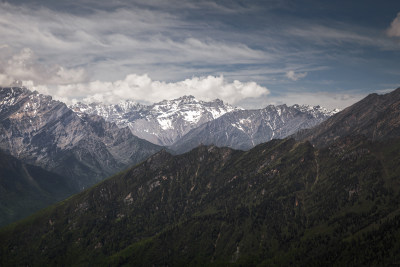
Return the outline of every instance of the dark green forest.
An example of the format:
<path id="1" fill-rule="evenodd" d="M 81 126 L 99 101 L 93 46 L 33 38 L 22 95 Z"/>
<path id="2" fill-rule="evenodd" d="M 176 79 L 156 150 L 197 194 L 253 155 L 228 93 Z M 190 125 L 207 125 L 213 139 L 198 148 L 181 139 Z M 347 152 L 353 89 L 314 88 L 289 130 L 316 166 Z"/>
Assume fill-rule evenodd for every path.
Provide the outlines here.
<path id="1" fill-rule="evenodd" d="M 142 163 L 124 172 L 119 173 L 91 188 L 21 221 L 3 228 L 0 232 L 0 266 L 27 265 L 98 266 L 205 266 L 274 266 L 376 266 L 400 264 L 400 197 L 399 193 L 400 187 L 400 139 L 372 142 L 361 136 L 342 138 L 326 148 L 317 149 L 307 141 L 299 143 L 293 139 L 275 140 L 259 145 L 247 152 L 211 146 L 201 146 L 183 155 L 173 156 L 163 150 Z"/>

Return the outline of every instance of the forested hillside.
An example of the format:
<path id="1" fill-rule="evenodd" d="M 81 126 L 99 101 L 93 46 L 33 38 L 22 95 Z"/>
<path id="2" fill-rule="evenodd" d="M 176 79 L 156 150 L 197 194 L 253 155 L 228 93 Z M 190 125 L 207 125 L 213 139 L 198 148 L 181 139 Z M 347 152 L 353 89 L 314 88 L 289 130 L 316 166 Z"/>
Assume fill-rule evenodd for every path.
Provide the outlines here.
<path id="1" fill-rule="evenodd" d="M 247 152 L 209 146 L 202 146 L 184 155 L 173 156 L 163 151 L 128 171 L 118 174 L 92 188 L 20 222 L 3 229 L 0 234 L 1 244 L 1 265 L 77 265 L 81 264 L 110 265 L 205 265 L 232 264 L 301 265 L 306 266 L 319 265 L 372 265 L 395 264 L 398 260 L 400 234 L 399 157 L 400 139 L 394 139 L 376 143 L 361 137 L 344 138 L 323 149 L 316 149 L 308 142 L 297 142 L 293 139 L 277 140 L 262 144 Z"/>

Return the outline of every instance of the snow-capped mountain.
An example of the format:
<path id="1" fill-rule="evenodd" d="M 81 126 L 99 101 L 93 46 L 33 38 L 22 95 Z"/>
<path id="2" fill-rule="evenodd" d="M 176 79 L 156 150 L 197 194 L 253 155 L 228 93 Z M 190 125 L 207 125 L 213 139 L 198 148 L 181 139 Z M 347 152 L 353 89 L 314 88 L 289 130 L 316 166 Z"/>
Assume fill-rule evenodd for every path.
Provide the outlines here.
<path id="1" fill-rule="evenodd" d="M 70 106 L 70 108 L 81 116 L 84 114 L 92 114 L 101 116 L 110 122 L 114 122 L 120 127 L 129 127 L 134 135 L 160 145 L 171 145 L 181 138 L 191 130 L 209 121 L 214 120 L 227 113 L 240 110 L 240 109 L 231 106 L 218 99 L 210 102 L 201 101 L 196 99 L 192 96 L 185 96 L 172 100 L 166 100 L 150 105 L 142 105 L 131 101 L 127 101 L 114 105 L 106 105 L 99 103 L 86 104 L 80 103 Z"/>
<path id="2" fill-rule="evenodd" d="M 264 109 L 254 110 L 245 110 L 233 107 L 218 100 L 207 102 L 196 99 L 192 96 L 185 96 L 172 100 L 166 100 L 150 105 L 142 105 L 129 100 L 115 105 L 105 105 L 101 103 L 84 104 L 79 103 L 69 107 L 80 116 L 84 114 L 93 114 L 101 116 L 108 121 L 114 122 L 120 127 L 129 127 L 134 135 L 154 143 L 168 146 L 172 149 L 179 152 L 185 152 L 201 144 L 214 144 L 218 146 L 227 146 L 239 149 L 248 149 L 260 143 L 268 141 L 274 138 L 283 138 L 294 133 L 300 129 L 310 128 L 323 121 L 339 111 L 335 110 L 331 111 L 319 106 L 295 105 L 289 107 L 285 105 L 276 106 L 270 105 Z"/>
<path id="3" fill-rule="evenodd" d="M 290 106 L 302 112 L 308 113 L 309 114 L 316 118 L 324 118 L 329 117 L 341 111 L 340 109 L 329 110 L 325 108 L 318 105 L 316 106 L 304 105 L 300 105 L 296 104 L 292 106 Z"/>
<path id="4" fill-rule="evenodd" d="M 160 147 L 134 136 L 128 128 L 119 128 L 113 123 L 107 122 L 99 116 L 82 114 L 79 116 L 61 102 L 53 100 L 50 96 L 43 95 L 21 87 L 0 87 L 0 149 L 30 164 L 37 165 L 72 179 L 77 188 L 81 189 L 133 164 L 135 164 L 161 149 Z"/>
<path id="5" fill-rule="evenodd" d="M 213 144 L 217 146 L 225 146 L 237 149 L 247 150 L 258 144 L 274 139 L 284 138 L 302 129 L 310 128 L 322 122 L 339 111 L 338 110 L 330 111 L 319 106 L 295 105 L 291 106 L 281 105 L 278 106 L 270 105 L 263 109 L 253 110 L 240 110 L 228 113 L 212 121 L 206 123 L 191 131 L 171 146 L 170 148 L 178 153 L 182 153 L 190 150 L 200 144 L 208 145 Z"/>

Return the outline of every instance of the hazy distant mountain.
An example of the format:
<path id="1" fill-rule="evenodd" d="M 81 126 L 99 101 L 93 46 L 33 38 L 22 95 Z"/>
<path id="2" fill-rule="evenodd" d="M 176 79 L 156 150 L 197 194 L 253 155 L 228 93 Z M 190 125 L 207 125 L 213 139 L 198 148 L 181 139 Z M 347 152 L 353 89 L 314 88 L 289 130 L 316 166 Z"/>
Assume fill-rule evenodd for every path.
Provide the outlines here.
<path id="1" fill-rule="evenodd" d="M 300 106 L 298 105 L 289 106 L 284 105 L 276 106 L 270 105 L 263 109 L 255 110 L 239 110 L 228 113 L 214 120 L 208 122 L 192 130 L 180 139 L 169 148 L 180 153 L 188 151 L 200 144 L 209 145 L 213 144 L 220 147 L 225 146 L 237 149 L 247 150 L 258 144 L 274 139 L 284 138 L 296 132 L 300 129 L 310 128 L 322 122 L 337 112 L 339 110 L 330 111 L 319 106 L 314 107 L 305 105 Z"/>
<path id="2" fill-rule="evenodd" d="M 86 104 L 80 103 L 70 106 L 70 108 L 79 114 L 93 114 L 101 116 L 108 121 L 114 122 L 120 127 L 129 127 L 134 135 L 159 145 L 171 145 L 192 129 L 197 127 L 204 123 L 215 119 L 226 113 L 240 109 L 231 106 L 218 99 L 210 102 L 201 101 L 196 99 L 192 96 L 184 96 L 173 100 L 166 100 L 148 106 L 139 104 L 131 101 L 127 101 L 114 105 L 106 105 L 99 103 Z"/>
<path id="3" fill-rule="evenodd" d="M 383 95 L 379 95 L 375 93 L 369 95 L 365 98 L 340 112 L 314 128 L 302 131 L 293 136 L 299 140 L 309 140 L 314 144 L 320 147 L 325 146 L 344 136 L 353 135 L 362 135 L 372 140 L 381 140 L 400 136 L 400 88 Z"/>
<path id="4" fill-rule="evenodd" d="M 15 221 L 35 212 L 67 197 L 76 192 L 73 188 L 71 181 L 68 177 L 63 177 L 54 173 L 49 172 L 39 167 L 27 164 L 15 158 L 0 151 L 0 226 Z"/>
<path id="5" fill-rule="evenodd" d="M 68 177 L 73 180 L 77 188 L 82 188 L 97 182 L 110 175 L 142 160 L 161 149 L 160 147 L 134 136 L 128 128 L 120 128 L 98 116 L 79 116 L 67 107 L 64 103 L 52 100 L 52 98 L 27 89 L 13 87 L 15 88 L 0 88 L 0 149 L 28 163 L 40 166 L 46 169 Z"/>

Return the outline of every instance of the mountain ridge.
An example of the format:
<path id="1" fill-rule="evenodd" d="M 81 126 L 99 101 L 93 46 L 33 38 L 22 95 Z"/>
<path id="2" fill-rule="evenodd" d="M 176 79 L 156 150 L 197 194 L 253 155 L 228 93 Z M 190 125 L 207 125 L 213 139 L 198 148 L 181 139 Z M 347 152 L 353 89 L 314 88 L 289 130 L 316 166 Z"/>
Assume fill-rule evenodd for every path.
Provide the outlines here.
<path id="1" fill-rule="evenodd" d="M 100 115 L 108 121 L 114 122 L 120 127 L 129 127 L 134 135 L 159 145 L 170 145 L 190 130 L 208 121 L 216 118 L 228 112 L 239 109 L 231 106 L 218 99 L 208 102 L 196 99 L 190 95 L 171 100 L 166 100 L 150 105 L 144 105 L 128 100 L 119 103 L 114 105 L 106 105 L 99 103 L 95 103 L 87 104 L 79 103 L 69 106 L 78 114 L 86 113 L 91 114 Z"/>
<path id="2" fill-rule="evenodd" d="M 129 126 L 134 134 L 151 142 L 166 145 L 180 153 L 188 151 L 200 143 L 227 146 L 238 149 L 248 149 L 259 143 L 267 141 L 273 138 L 283 138 L 302 128 L 309 128 L 338 112 L 338 110 L 330 111 L 320 106 L 296 105 L 288 107 L 284 105 L 276 106 L 270 105 L 263 109 L 251 110 L 245 110 L 231 106 L 218 99 L 208 102 L 198 100 L 191 96 L 184 96 L 173 100 L 166 100 L 146 106 L 127 100 L 115 105 L 106 105 L 99 103 L 84 104 L 78 103 L 69 107 L 79 114 L 94 114 L 99 115 L 109 121 L 115 122 L 121 127 Z M 259 132 L 246 133 L 245 128 L 252 128 L 249 116 L 258 121 L 263 121 L 257 123 L 266 125 L 275 123 L 264 117 L 269 116 L 282 117 L 280 124 L 285 124 L 284 118 L 285 114 L 281 114 L 281 110 L 288 109 L 303 114 L 303 121 L 286 126 L 282 125 L 277 130 L 275 126 L 262 126 L 266 132 L 262 133 L 263 128 Z M 201 131 L 206 125 L 211 125 L 229 116 L 229 123 L 220 126 L 219 132 L 231 128 L 222 136 L 216 136 L 212 133 Z M 228 140 L 230 135 L 239 136 L 235 141 Z M 269 111 L 275 114 L 265 115 L 262 111 Z M 235 121 L 233 113 L 241 114 Z M 263 135 L 255 139 L 250 135 Z M 218 128 L 215 124 L 212 128 Z M 241 113 L 250 114 L 246 116 Z"/>
<path id="3" fill-rule="evenodd" d="M 144 159 L 162 148 L 135 136 L 127 129 L 122 129 L 98 116 L 78 116 L 62 102 L 52 100 L 51 96 L 42 95 L 24 88 L 13 88 L 1 87 L 0 92 L 0 143 L 0 148 L 10 154 L 31 164 L 40 166 L 51 171 L 74 178 L 77 187 L 82 188 L 93 184 L 110 175 Z"/>
<path id="4" fill-rule="evenodd" d="M 394 94 L 383 96 L 369 96 L 327 120 L 320 132 L 325 133 L 324 129 L 343 129 L 337 137 L 322 146 L 315 145 L 312 139 L 297 140 L 293 138 L 274 139 L 245 151 L 211 145 L 201 145 L 186 153 L 174 156 L 163 149 L 136 166 L 117 174 L 74 196 L 16 223 L 0 229 L 0 265 L 83 265 L 88 264 L 110 266 L 132 265 L 217 266 L 235 265 L 322 266 L 377 266 L 397 264 L 400 245 L 400 135 L 397 130 L 400 96 L 397 89 Z M 370 103 L 390 104 L 381 111 Z M 357 118 L 357 123 L 349 127 L 345 118 Z M 371 137 L 374 129 L 379 129 L 379 139 Z M 370 111 L 377 116 L 368 116 Z"/>
<path id="5" fill-rule="evenodd" d="M 399 155 L 393 158 L 390 154 L 400 146 L 400 139 L 386 143 L 372 143 L 364 138 L 346 138 L 322 150 L 314 148 L 308 141 L 298 143 L 294 139 L 274 140 L 261 144 L 246 152 L 212 146 L 200 146 L 185 154 L 173 156 L 165 151 L 159 152 L 137 166 L 106 180 L 98 185 L 23 221 L 0 230 L 0 236 L 4 242 L 0 249 L 0 255 L 4 265 L 30 263 L 34 265 L 57 264 L 79 265 L 85 262 L 115 266 L 123 264 L 146 265 L 155 265 L 271 264 L 308 266 L 318 264 L 343 264 L 349 261 L 360 264 L 382 262 L 381 254 L 388 260 L 395 259 L 396 239 L 390 239 L 391 249 L 384 249 L 372 238 L 373 230 L 365 230 L 377 225 L 376 230 L 382 235 L 386 229 L 391 229 L 396 236 L 400 234 L 395 222 L 400 216 L 400 204 L 395 201 L 400 191 L 397 162 Z M 365 248 L 371 246 L 375 249 L 373 253 Z M 36 229 L 28 233 L 26 229 Z"/>
<path id="6" fill-rule="evenodd" d="M 375 93 L 369 95 L 360 101 L 348 107 L 341 112 L 336 114 L 319 125 L 311 129 L 300 131 L 292 136 L 299 140 L 309 140 L 316 145 L 320 147 L 328 145 L 338 138 L 345 136 L 358 134 L 363 135 L 373 140 L 379 140 L 391 137 L 396 137 L 400 135 L 400 87 L 391 92 L 381 95 Z"/>
<path id="7" fill-rule="evenodd" d="M 197 128 L 193 129 L 170 147 L 173 150 L 179 153 L 186 152 L 200 144 L 223 146 L 227 146 L 236 149 L 246 150 L 250 149 L 256 145 L 270 140 L 276 138 L 284 138 L 298 131 L 299 129 L 310 128 L 325 120 L 338 111 L 329 111 L 319 106 L 312 107 L 305 105 L 292 105 L 294 106 L 280 105 L 278 106 L 270 105 L 263 109 L 232 111 L 216 119 L 203 124 Z"/>

